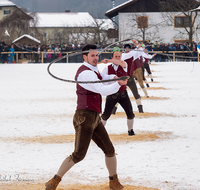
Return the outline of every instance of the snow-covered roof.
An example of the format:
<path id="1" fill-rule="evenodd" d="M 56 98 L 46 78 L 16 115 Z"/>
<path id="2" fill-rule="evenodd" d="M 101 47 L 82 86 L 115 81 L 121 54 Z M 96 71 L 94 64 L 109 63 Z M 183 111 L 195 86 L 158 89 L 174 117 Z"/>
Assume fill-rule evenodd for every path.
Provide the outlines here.
<path id="1" fill-rule="evenodd" d="M 130 0 L 117 6 L 107 11 L 106 13 L 110 12 L 124 6 L 125 5 L 135 0 Z"/>
<path id="2" fill-rule="evenodd" d="M 14 3 L 8 0 L 0 0 L 0 7 L 7 6 L 16 6 Z"/>
<path id="3" fill-rule="evenodd" d="M 23 38 L 26 37 L 38 43 L 42 43 L 40 41 L 33 37 L 27 34 L 25 34 L 21 36 L 13 41 L 13 43 L 14 43 Z"/>
<path id="4" fill-rule="evenodd" d="M 200 11 L 200 6 L 195 9 L 189 10 L 192 11 Z"/>
<path id="5" fill-rule="evenodd" d="M 36 14 L 38 21 L 36 27 L 83 27 L 92 26 L 94 21 L 93 17 L 87 12 L 80 12 L 76 13 L 70 12 L 66 12 L 64 13 L 38 13 Z"/>
<path id="6" fill-rule="evenodd" d="M 99 24 L 104 23 L 101 25 L 101 29 L 107 29 L 114 28 L 112 21 L 109 19 L 95 19 L 87 12 L 79 12 L 75 13 L 71 12 L 67 12 L 65 13 L 37 13 L 36 15 L 37 23 L 36 27 L 40 28 L 47 27 L 90 27 L 96 27 L 95 21 Z"/>

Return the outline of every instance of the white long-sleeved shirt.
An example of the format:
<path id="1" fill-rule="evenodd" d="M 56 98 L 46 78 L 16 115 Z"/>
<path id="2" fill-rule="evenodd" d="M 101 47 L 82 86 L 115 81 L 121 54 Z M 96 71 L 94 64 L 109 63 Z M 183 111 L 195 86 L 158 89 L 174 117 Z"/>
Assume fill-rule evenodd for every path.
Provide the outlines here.
<path id="1" fill-rule="evenodd" d="M 154 56 L 147 53 L 143 52 L 142 55 L 144 58 L 150 59 L 154 58 L 152 57 Z"/>
<path id="2" fill-rule="evenodd" d="M 137 59 L 138 58 L 138 54 L 137 50 L 131 50 L 130 52 L 126 53 L 122 53 L 121 58 L 122 62 L 123 61 L 132 57 L 134 57 L 134 59 Z"/>
<path id="3" fill-rule="evenodd" d="M 117 92 L 121 86 L 117 82 L 112 83 L 114 84 L 106 85 L 102 83 L 85 83 L 87 84 L 79 83 L 80 87 L 81 86 L 87 90 L 97 93 L 101 94 L 103 96 L 107 96 Z M 108 75 L 99 72 L 99 70 L 97 66 L 93 66 L 90 64 L 86 62 L 82 63 L 87 67 L 91 69 L 92 70 L 85 70 L 78 75 L 77 80 L 78 81 L 95 81 L 99 80 L 95 72 L 99 73 L 102 77 L 102 80 L 107 80 L 112 79 L 117 75 Z"/>
<path id="4" fill-rule="evenodd" d="M 139 58 L 141 56 L 148 59 L 152 59 L 153 55 L 151 55 L 147 53 L 144 52 L 145 47 L 144 49 L 144 47 L 141 47 L 137 50 L 139 50 L 138 53 Z"/>

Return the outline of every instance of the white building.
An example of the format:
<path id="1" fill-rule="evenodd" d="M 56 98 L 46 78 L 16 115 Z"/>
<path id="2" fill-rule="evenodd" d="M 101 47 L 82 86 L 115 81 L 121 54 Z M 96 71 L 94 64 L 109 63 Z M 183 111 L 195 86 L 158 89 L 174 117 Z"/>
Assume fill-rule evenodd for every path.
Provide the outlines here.
<path id="1" fill-rule="evenodd" d="M 165 43 L 180 42 L 189 41 L 189 36 L 186 30 L 190 31 L 190 22 L 189 18 L 191 18 L 192 22 L 195 17 L 195 12 L 191 13 L 189 10 L 196 8 L 200 5 L 198 1 L 194 0 L 190 0 L 191 5 L 190 7 L 185 3 L 184 11 L 192 17 L 186 17 L 183 12 L 176 7 L 172 5 L 169 7 L 168 1 L 164 0 L 130 0 L 110 10 L 105 13 L 106 16 L 111 19 L 118 16 L 118 20 L 119 40 L 129 39 L 132 38 L 141 41 L 145 40 L 150 42 L 159 41 Z M 193 40 L 196 41 L 198 37 L 196 30 L 196 26 L 200 23 L 200 19 L 198 15 L 192 27 L 193 35 Z M 173 1 L 171 0 L 171 1 L 173 5 Z"/>

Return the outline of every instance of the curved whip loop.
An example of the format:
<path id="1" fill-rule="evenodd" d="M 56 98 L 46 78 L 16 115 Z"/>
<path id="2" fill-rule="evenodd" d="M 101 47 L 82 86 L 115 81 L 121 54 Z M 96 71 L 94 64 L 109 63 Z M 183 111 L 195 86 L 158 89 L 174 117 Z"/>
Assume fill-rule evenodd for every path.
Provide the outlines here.
<path id="1" fill-rule="evenodd" d="M 123 76 L 119 78 L 112 79 L 106 80 L 89 81 L 79 81 L 71 80 L 60 78 L 54 75 L 50 72 L 50 68 L 52 64 L 57 62 L 58 61 L 63 59 L 64 58 L 71 57 L 84 53 L 92 51 L 90 50 L 86 51 L 81 51 L 66 55 L 62 57 L 56 59 L 49 63 L 49 64 L 47 68 L 48 73 L 54 78 L 60 80 L 64 82 L 79 83 L 101 83 L 115 81 L 124 80 L 129 79 L 129 76 Z M 124 41 L 131 40 L 129 39 L 124 39 L 126 40 L 121 40 L 113 43 L 109 45 L 100 52 L 99 55 L 106 50 L 111 46 L 117 43 Z M 98 49 L 97 50 L 98 52 Z"/>

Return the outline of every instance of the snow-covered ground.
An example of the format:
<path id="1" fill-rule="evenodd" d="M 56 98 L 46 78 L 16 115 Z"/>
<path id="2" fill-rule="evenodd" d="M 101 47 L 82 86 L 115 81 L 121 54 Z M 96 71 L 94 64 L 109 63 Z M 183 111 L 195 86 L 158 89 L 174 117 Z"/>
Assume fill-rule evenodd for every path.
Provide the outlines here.
<path id="1" fill-rule="evenodd" d="M 149 99 L 143 98 L 142 101 L 145 112 L 162 114 L 161 116 L 155 117 L 135 117 L 134 128 L 136 135 L 142 131 L 161 132 L 170 132 L 169 138 L 150 141 L 130 141 L 118 143 L 114 143 L 117 155 L 118 165 L 118 174 L 121 182 L 125 185 L 139 185 L 149 187 L 153 187 L 165 190 L 169 189 L 192 190 L 200 189 L 200 117 L 200 97 L 199 93 L 200 77 L 199 73 L 200 67 L 200 63 L 186 62 L 165 62 L 150 65 L 154 78 L 154 82 L 149 84 L 152 89 L 147 89 L 150 97 Z M 15 141 L 14 138 L 22 137 L 26 138 L 31 137 L 40 137 L 56 135 L 73 135 L 74 131 L 72 119 L 76 106 L 75 84 L 63 82 L 52 78 L 47 72 L 47 64 L 1 64 L 0 69 L 0 183 L 5 182 L 10 183 L 19 179 L 37 182 L 45 182 L 54 175 L 65 157 L 71 154 L 74 148 L 74 143 L 46 143 L 48 144 Z M 108 178 L 108 173 L 104 161 L 104 155 L 94 143 L 92 143 L 84 160 L 73 167 L 64 177 L 62 183 L 84 183 L 93 183 L 106 182 Z M 74 75 L 80 64 L 53 64 L 51 70 L 53 73 L 62 78 L 74 80 Z M 127 133 L 126 118 L 118 117 L 111 117 L 107 123 L 106 128 L 110 134 L 116 134 Z M 132 99 L 133 109 L 137 112 L 136 102 Z M 105 65 L 99 65 L 100 71 Z M 143 92 L 139 89 L 140 94 L 144 96 Z M 123 111 L 120 106 L 117 111 Z M 134 138 L 127 135 L 127 139 Z M 105 97 L 103 100 L 103 107 L 105 102 Z M 130 98 L 132 95 L 129 90 Z"/>

